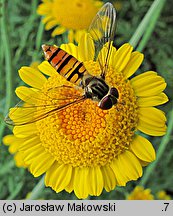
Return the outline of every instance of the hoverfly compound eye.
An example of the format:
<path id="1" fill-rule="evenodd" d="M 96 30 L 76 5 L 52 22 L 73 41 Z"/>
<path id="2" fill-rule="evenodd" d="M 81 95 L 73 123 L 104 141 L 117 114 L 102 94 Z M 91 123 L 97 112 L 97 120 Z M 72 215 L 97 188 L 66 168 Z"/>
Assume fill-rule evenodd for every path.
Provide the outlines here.
<path id="1" fill-rule="evenodd" d="M 109 92 L 106 96 L 101 99 L 98 105 L 101 109 L 106 110 L 110 109 L 111 108 L 116 104 L 117 104 L 119 96 L 118 90 L 116 88 L 112 87 L 109 91 Z"/>
<path id="2" fill-rule="evenodd" d="M 108 95 L 103 98 L 102 99 L 99 103 L 98 105 L 101 109 L 106 110 L 110 109 L 113 105 L 111 98 L 111 97 L 112 96 Z"/>
<path id="3" fill-rule="evenodd" d="M 119 94 L 117 89 L 113 87 L 112 87 L 109 92 L 109 94 L 117 99 L 119 98 Z"/>

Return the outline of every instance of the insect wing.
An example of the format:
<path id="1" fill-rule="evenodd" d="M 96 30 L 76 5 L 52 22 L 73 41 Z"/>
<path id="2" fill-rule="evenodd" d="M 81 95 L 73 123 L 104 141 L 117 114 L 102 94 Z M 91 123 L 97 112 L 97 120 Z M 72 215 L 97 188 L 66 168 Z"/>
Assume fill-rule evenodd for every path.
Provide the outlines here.
<path id="1" fill-rule="evenodd" d="M 77 91 L 75 91 L 79 93 L 75 94 L 74 93 L 74 88 L 70 86 L 60 86 L 52 88 L 51 88 L 44 92 L 45 93 L 36 92 L 30 89 L 29 90 L 29 95 L 23 95 L 23 100 L 20 101 L 15 107 L 10 109 L 9 113 L 5 118 L 5 122 L 8 124 L 15 126 L 30 124 L 51 116 L 56 115 L 56 113 L 68 107 L 76 104 L 81 102 L 85 100 L 85 96 L 81 92 Z"/>
<path id="2" fill-rule="evenodd" d="M 95 58 L 99 63 L 101 71 L 101 78 L 105 78 L 107 68 L 109 64 L 110 55 L 111 55 L 112 44 L 114 39 L 116 26 L 116 11 L 112 4 L 110 3 L 106 3 L 99 11 L 96 15 L 91 24 L 89 28 L 88 32 L 90 36 L 93 40 L 94 41 L 95 53 Z M 103 49 L 105 49 L 105 52 L 99 52 Z"/>

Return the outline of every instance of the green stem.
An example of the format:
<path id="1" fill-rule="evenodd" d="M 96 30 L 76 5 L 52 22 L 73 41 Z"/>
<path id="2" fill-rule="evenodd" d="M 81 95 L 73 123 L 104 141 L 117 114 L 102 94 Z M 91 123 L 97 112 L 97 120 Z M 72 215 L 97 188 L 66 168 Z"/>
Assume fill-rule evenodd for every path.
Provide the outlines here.
<path id="1" fill-rule="evenodd" d="M 42 38 L 44 30 L 44 25 L 41 20 L 40 22 L 37 34 L 36 39 L 36 49 L 39 50 L 40 50 L 41 42 L 42 42 Z"/>
<path id="2" fill-rule="evenodd" d="M 36 44 L 35 42 L 36 50 L 38 51 L 39 50 L 40 51 L 41 48 L 42 38 L 44 30 L 44 25 L 40 20 L 40 22 L 37 33 L 36 38 Z M 39 58 L 39 54 L 40 52 L 34 52 L 34 54 L 32 58 L 32 62 L 37 61 Z"/>
<path id="3" fill-rule="evenodd" d="M 31 192 L 30 194 L 26 199 L 32 200 L 36 200 L 37 199 L 41 197 L 39 197 L 41 192 L 42 192 L 45 187 L 44 179 L 44 175 L 34 188 Z"/>
<path id="4" fill-rule="evenodd" d="M 11 51 L 9 34 L 7 26 L 8 26 L 7 15 L 7 7 L 4 5 L 8 2 L 5 0 L 1 0 L 1 12 L 2 16 L 1 21 L 1 27 L 2 41 L 4 53 L 5 63 L 5 71 L 6 89 L 6 103 L 3 115 L 5 116 L 7 111 L 10 107 L 12 105 L 13 93 L 13 88 L 12 69 L 12 56 Z M 2 138 L 5 127 L 5 124 L 2 120 L 0 127 L 0 141 Z"/>
<path id="5" fill-rule="evenodd" d="M 164 152 L 166 148 L 168 143 L 169 143 L 172 131 L 173 131 L 173 107 L 172 109 L 169 113 L 168 118 L 169 119 L 167 131 L 166 135 L 162 138 L 160 145 L 156 154 L 157 155 L 157 159 L 149 166 L 148 167 L 145 172 L 145 173 L 142 178 L 140 182 L 140 185 L 145 186 L 146 183 L 149 179 L 157 165 Z"/>
<path id="6" fill-rule="evenodd" d="M 129 43 L 135 48 L 139 42 L 145 31 L 148 29 L 148 31 L 147 35 L 146 35 L 144 40 L 140 46 L 139 47 L 141 50 L 141 46 L 143 48 L 151 35 L 151 34 L 153 30 L 157 20 L 160 14 L 161 10 L 163 7 L 166 1 L 167 0 L 154 0 L 154 2 L 153 3 L 144 17 L 133 35 L 130 40 Z M 150 23 L 151 21 L 152 23 L 152 24 Z"/>
<path id="7" fill-rule="evenodd" d="M 0 51 L 1 49 L 0 58 L 0 99 L 3 99 L 3 95 L 2 92 L 3 92 L 5 87 L 5 83 L 3 78 L 4 74 L 4 56 L 5 58 L 4 54 L 4 50 L 2 38 L 1 39 L 2 33 L 0 33 L 1 34 L 0 37 Z M 1 22 L 0 24 L 0 30 L 1 28 Z"/>
<path id="8" fill-rule="evenodd" d="M 37 18 L 36 10 L 37 8 L 38 0 L 32 0 L 31 9 L 31 13 L 28 19 L 26 24 L 24 25 L 23 29 L 24 29 L 22 37 L 20 43 L 19 48 L 18 48 L 14 57 L 14 61 L 16 65 L 21 57 L 22 53 L 26 46 L 28 38 L 30 33 L 33 29 L 33 23 L 34 23 L 36 18 Z"/>
<path id="9" fill-rule="evenodd" d="M 10 40 L 9 35 L 10 35 L 7 29 L 8 24 L 6 11 L 7 9 L 7 7 L 5 7 L 6 0 L 2 0 L 2 14 L 1 25 L 2 39 L 4 48 L 5 62 L 6 81 L 6 104 L 5 113 L 10 106 L 11 106 L 13 94 L 12 75 L 12 57 L 11 53 Z"/>
<path id="10" fill-rule="evenodd" d="M 139 45 L 136 50 L 138 50 L 140 52 L 143 50 L 151 36 L 153 32 L 158 19 L 161 13 L 162 9 L 164 5 L 165 0 L 163 0 L 162 3 L 163 4 L 160 4 L 156 12 L 155 13 L 155 14 L 151 20 L 145 33 L 141 40 Z"/>

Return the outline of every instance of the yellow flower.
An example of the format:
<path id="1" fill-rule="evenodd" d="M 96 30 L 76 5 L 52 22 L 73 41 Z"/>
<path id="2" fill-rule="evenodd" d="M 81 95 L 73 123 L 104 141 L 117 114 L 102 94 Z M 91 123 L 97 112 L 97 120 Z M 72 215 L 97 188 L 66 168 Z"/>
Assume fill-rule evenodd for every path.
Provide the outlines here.
<path id="1" fill-rule="evenodd" d="M 49 30 L 55 27 L 55 28 L 52 33 L 53 38 L 54 36 L 62 34 L 68 30 L 69 31 L 68 35 L 69 39 L 69 41 L 73 42 L 74 40 L 78 41 L 82 33 L 86 31 L 88 28 L 93 18 L 97 12 L 103 4 L 101 1 L 91 0 L 72 0 L 74 1 L 69 0 L 63 1 L 65 0 L 42 0 L 43 2 L 44 3 L 40 4 L 37 11 L 39 15 L 43 15 L 44 16 L 43 20 L 42 20 L 45 25 L 45 30 Z"/>
<path id="2" fill-rule="evenodd" d="M 9 134 L 11 135 L 6 135 L 3 139 L 3 143 L 8 146 L 9 146 L 9 152 L 12 154 L 14 154 L 14 159 L 17 167 L 25 167 L 23 168 L 27 167 L 24 161 L 23 154 L 19 149 L 20 143 L 24 142 L 25 140 L 26 139 L 16 137 L 15 135 Z"/>
<path id="3" fill-rule="evenodd" d="M 134 190 L 127 196 L 127 200 L 154 200 L 154 196 L 151 194 L 151 190 L 149 189 L 145 189 L 141 186 L 136 186 Z"/>
<path id="4" fill-rule="evenodd" d="M 125 44 L 117 50 L 113 46 L 107 73 L 105 78 L 107 85 L 117 87 L 119 94 L 119 102 L 108 110 L 103 110 L 98 107 L 97 103 L 89 99 L 77 104 L 65 108 L 58 112 L 52 112 L 47 118 L 44 110 L 51 110 L 62 104 L 66 96 L 76 95 L 76 99 L 81 94 L 81 90 L 57 73 L 55 69 L 46 61 L 42 62 L 38 67 L 40 71 L 29 67 L 23 67 L 19 70 L 19 74 L 22 80 L 32 88 L 21 86 L 16 89 L 17 96 L 25 101 L 24 107 L 17 110 L 12 109 L 10 112 L 10 118 L 15 122 L 25 122 L 30 121 L 31 123 L 13 127 L 13 132 L 16 137 L 24 139 L 20 144 L 19 151 L 22 151 L 24 160 L 32 174 L 36 177 L 45 173 L 45 184 L 50 187 L 59 192 L 65 189 L 69 193 L 73 191 L 78 198 L 85 198 L 89 195 L 98 196 L 102 193 L 103 189 L 107 191 L 113 190 L 116 186 L 125 186 L 128 181 L 135 180 L 142 176 L 142 166 L 148 164 L 155 159 L 155 151 L 152 145 L 147 139 L 136 133 L 139 130 L 149 135 L 156 136 L 161 136 L 165 134 L 166 130 L 165 122 L 166 120 L 164 113 L 158 109 L 153 107 L 164 103 L 168 101 L 167 96 L 162 92 L 166 86 L 164 79 L 152 71 L 148 71 L 129 80 L 129 77 L 133 75 L 143 61 L 143 54 L 136 52 L 132 52 L 132 48 L 129 44 Z M 100 75 L 100 70 L 99 63 L 94 61 L 93 41 L 84 34 L 78 46 L 71 43 L 62 45 L 61 48 L 75 57 L 84 64 L 89 73 L 93 75 Z M 107 53 L 104 47 L 99 55 L 103 56 Z M 45 117 L 35 122 L 34 118 L 42 115 Z M 29 110 L 26 106 L 30 106 Z M 64 86 L 64 88 L 57 87 Z"/>
<path id="5" fill-rule="evenodd" d="M 163 190 L 162 190 L 158 192 L 157 193 L 156 195 L 157 199 L 162 200 L 171 200 L 171 196 L 170 196 Z"/>

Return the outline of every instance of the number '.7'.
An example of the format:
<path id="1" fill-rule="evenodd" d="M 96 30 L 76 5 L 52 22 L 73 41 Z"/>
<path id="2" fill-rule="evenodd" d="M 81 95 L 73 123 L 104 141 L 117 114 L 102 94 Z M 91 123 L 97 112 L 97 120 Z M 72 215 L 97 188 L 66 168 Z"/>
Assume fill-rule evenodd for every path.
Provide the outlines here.
<path id="1" fill-rule="evenodd" d="M 169 205 L 169 203 L 164 203 L 165 207 L 165 210 L 166 212 Z"/>

